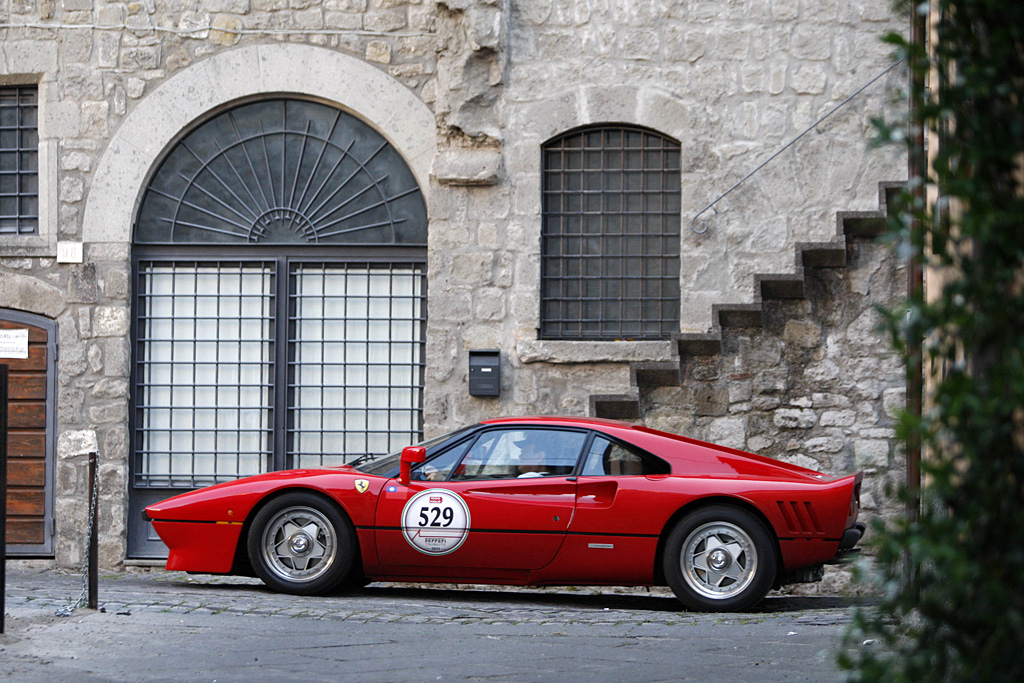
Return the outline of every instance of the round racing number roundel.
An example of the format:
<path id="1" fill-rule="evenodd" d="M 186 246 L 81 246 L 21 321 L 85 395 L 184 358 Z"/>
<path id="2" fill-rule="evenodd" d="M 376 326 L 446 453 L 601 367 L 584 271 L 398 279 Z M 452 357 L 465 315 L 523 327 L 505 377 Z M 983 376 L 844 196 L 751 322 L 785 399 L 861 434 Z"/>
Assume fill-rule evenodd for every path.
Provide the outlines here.
<path id="1" fill-rule="evenodd" d="M 443 555 L 455 551 L 466 539 L 470 526 L 470 516 L 467 504 L 457 493 L 443 489 L 427 489 L 413 496 L 405 505 L 402 515 L 402 529 L 407 542 L 420 552 L 431 555 Z"/>

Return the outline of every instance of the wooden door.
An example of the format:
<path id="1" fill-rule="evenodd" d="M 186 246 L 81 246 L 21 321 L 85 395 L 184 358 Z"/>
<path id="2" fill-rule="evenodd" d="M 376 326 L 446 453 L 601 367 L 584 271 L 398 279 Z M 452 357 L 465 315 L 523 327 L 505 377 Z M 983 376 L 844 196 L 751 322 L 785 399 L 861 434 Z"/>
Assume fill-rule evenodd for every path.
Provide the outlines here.
<path id="1" fill-rule="evenodd" d="M 8 410 L 7 529 L 8 552 L 14 555 L 51 555 L 52 506 L 50 502 L 50 465 L 47 421 L 52 412 L 52 339 L 55 329 L 25 323 L 26 316 L 0 310 L 0 330 L 28 330 L 28 358 L 0 358 L 9 367 Z"/>

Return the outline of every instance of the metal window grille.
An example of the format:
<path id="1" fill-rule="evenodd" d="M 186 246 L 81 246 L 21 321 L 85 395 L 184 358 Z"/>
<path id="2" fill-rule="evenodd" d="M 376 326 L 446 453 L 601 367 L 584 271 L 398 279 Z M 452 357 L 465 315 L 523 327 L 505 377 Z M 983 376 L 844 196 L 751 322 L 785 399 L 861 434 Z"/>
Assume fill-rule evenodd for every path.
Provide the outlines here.
<path id="1" fill-rule="evenodd" d="M 326 104 L 294 99 L 274 99 L 244 104 L 217 115 L 194 129 L 167 155 L 148 187 L 141 205 L 135 239 L 139 244 L 286 244 L 405 245 L 426 243 L 426 205 L 412 172 L 392 145 L 370 126 L 351 115 Z"/>
<path id="2" fill-rule="evenodd" d="M 293 467 L 311 467 L 344 463 L 347 457 L 365 454 L 385 454 L 419 439 L 422 432 L 421 416 L 424 363 L 425 293 L 421 266 L 386 264 L 302 263 L 291 266 L 289 387 L 293 397 L 289 409 L 289 450 Z"/>
<path id="3" fill-rule="evenodd" d="M 196 487 L 267 471 L 272 462 L 274 313 L 274 262 L 231 263 L 181 262 L 142 262 L 138 268 L 135 484 L 141 486 Z"/>
<path id="4" fill-rule="evenodd" d="M 0 86 L 0 235 L 29 235 L 38 233 L 38 107 L 36 86 Z"/>
<path id="5" fill-rule="evenodd" d="M 616 339 L 663 339 L 678 331 L 679 317 L 680 220 L 680 145 L 657 133 L 634 127 L 598 127 L 566 134 L 543 146 L 541 337 L 551 339 L 609 340 Z"/>
<path id="6" fill-rule="evenodd" d="M 384 454 L 421 439 L 425 340 L 425 282 L 423 265 L 311 262 L 283 259 L 264 261 L 139 261 L 137 287 L 135 428 L 135 486 L 192 488 L 286 467 L 313 467 L 338 464 L 365 454 Z M 279 319 L 281 300 L 287 301 L 287 320 Z"/>

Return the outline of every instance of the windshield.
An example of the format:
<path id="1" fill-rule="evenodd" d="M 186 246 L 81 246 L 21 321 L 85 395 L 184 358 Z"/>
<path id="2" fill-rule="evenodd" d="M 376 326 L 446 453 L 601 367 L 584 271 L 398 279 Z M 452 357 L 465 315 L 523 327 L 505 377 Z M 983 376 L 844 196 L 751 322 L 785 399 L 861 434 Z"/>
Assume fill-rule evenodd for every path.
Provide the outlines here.
<path id="1" fill-rule="evenodd" d="M 379 456 L 367 455 L 351 464 L 356 469 L 362 472 L 379 476 L 387 476 L 398 467 L 401 455 L 401 449 L 388 455 Z M 476 427 L 476 424 L 465 426 L 446 434 L 427 440 L 415 445 L 428 449 L 470 429 Z"/>

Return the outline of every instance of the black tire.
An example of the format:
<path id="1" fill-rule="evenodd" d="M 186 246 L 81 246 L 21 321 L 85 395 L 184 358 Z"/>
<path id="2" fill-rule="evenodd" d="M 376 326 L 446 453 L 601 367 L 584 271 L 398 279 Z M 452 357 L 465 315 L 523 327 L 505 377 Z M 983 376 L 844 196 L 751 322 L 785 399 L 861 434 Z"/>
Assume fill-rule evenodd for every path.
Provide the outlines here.
<path id="1" fill-rule="evenodd" d="M 773 537 L 763 522 L 750 512 L 730 505 L 711 505 L 695 510 L 678 522 L 666 541 L 663 564 L 665 578 L 677 597 L 688 609 L 704 611 L 743 611 L 757 604 L 773 585 L 777 570 L 777 550 Z"/>
<path id="2" fill-rule="evenodd" d="M 352 572 L 358 554 L 354 530 L 349 520 L 337 506 L 315 494 L 303 491 L 295 491 L 271 500 L 253 519 L 247 539 L 248 558 L 257 576 L 273 590 L 299 595 L 314 595 L 329 592 L 346 580 Z"/>
<path id="3" fill-rule="evenodd" d="M 358 590 L 364 588 L 373 582 L 361 573 L 353 572 L 341 583 L 340 588 L 344 590 Z"/>

